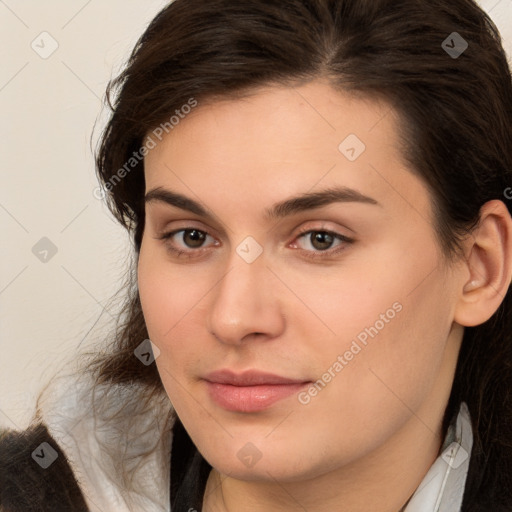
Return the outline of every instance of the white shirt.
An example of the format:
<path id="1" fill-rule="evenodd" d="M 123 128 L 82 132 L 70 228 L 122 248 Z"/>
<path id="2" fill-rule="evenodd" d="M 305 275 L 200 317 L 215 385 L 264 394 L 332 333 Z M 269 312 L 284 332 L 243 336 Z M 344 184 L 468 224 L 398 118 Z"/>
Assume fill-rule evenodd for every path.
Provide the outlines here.
<path id="1" fill-rule="evenodd" d="M 405 508 L 403 512 L 459 512 L 462 504 L 464 489 L 468 471 L 473 442 L 473 436 L 469 412 L 466 403 L 462 403 L 456 420 L 450 425 L 439 456 L 431 467 Z"/>
<path id="2" fill-rule="evenodd" d="M 49 432 L 66 455 L 90 512 L 170 512 L 170 452 L 172 440 L 173 410 L 165 391 L 148 400 L 141 399 L 142 385 L 105 386 L 94 389 L 92 381 L 86 377 L 77 378 L 76 374 L 54 378 L 38 404 L 37 418 L 46 424 Z M 464 402 L 456 419 L 450 426 L 439 456 L 402 512 L 460 512 L 473 441 L 469 412 Z"/>

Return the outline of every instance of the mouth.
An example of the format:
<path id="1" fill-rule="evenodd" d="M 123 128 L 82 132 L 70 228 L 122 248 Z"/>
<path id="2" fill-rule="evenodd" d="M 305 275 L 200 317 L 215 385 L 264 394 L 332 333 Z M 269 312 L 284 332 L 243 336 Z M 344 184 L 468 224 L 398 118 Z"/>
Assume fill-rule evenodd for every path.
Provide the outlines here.
<path id="1" fill-rule="evenodd" d="M 311 381 L 289 378 L 273 374 L 252 370 L 237 374 L 229 370 L 221 370 L 209 374 L 204 378 L 210 398 L 219 406 L 230 411 L 250 413 L 265 410 L 277 402 L 291 396 L 310 384 Z"/>

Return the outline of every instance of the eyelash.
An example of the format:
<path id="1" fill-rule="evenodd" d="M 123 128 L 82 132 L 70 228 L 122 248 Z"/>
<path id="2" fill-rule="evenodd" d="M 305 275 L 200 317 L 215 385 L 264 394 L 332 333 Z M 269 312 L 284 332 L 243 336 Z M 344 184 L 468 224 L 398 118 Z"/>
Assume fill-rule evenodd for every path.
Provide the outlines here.
<path id="1" fill-rule="evenodd" d="M 296 239 L 315 233 L 327 234 L 344 243 L 337 248 L 333 249 L 328 249 L 324 251 L 313 251 L 302 249 L 297 249 L 307 258 L 314 260 L 323 259 L 334 256 L 346 249 L 345 245 L 354 243 L 355 240 L 335 232 L 323 229 L 304 229 L 298 233 Z M 179 233 L 184 233 L 188 231 L 197 231 L 207 236 L 211 236 L 205 231 L 192 227 L 187 228 L 183 228 L 169 232 L 157 237 L 157 239 L 165 242 L 170 240 L 175 235 Z M 170 244 L 167 244 L 167 249 L 171 252 L 175 254 L 178 258 L 183 257 L 193 258 L 193 253 L 200 253 L 207 248 L 202 248 L 186 250 L 177 249 Z"/>

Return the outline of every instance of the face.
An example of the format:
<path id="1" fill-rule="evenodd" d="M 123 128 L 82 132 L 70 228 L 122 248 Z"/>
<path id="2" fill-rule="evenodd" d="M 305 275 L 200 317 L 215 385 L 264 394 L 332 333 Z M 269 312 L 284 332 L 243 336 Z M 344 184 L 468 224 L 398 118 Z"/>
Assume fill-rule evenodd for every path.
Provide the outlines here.
<path id="1" fill-rule="evenodd" d="M 436 431 L 437 425 L 422 425 L 416 418 L 445 409 L 461 338 L 453 328 L 456 272 L 445 263 L 433 227 L 431 201 L 425 184 L 408 169 L 398 150 L 398 119 L 389 106 L 379 102 L 352 98 L 320 81 L 296 88 L 268 87 L 247 98 L 199 105 L 146 155 L 146 219 L 138 270 L 140 296 L 150 339 L 161 350 L 156 362 L 164 387 L 180 418 L 200 452 L 218 471 L 246 480 L 277 478 L 290 481 L 313 477 L 356 462 L 388 445 L 411 423 Z"/>

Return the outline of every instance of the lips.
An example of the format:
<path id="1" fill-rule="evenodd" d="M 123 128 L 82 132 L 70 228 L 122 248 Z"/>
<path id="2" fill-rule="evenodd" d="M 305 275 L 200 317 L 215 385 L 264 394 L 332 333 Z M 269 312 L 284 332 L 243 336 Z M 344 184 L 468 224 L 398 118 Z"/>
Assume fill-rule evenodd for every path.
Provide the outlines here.
<path id="1" fill-rule="evenodd" d="M 278 401 L 286 398 L 299 391 L 312 382 L 301 379 L 288 378 L 269 373 L 252 370 L 237 374 L 229 370 L 220 370 L 208 374 L 204 379 L 211 399 L 218 405 L 227 410 L 239 412 L 257 412 L 266 409 Z"/>

